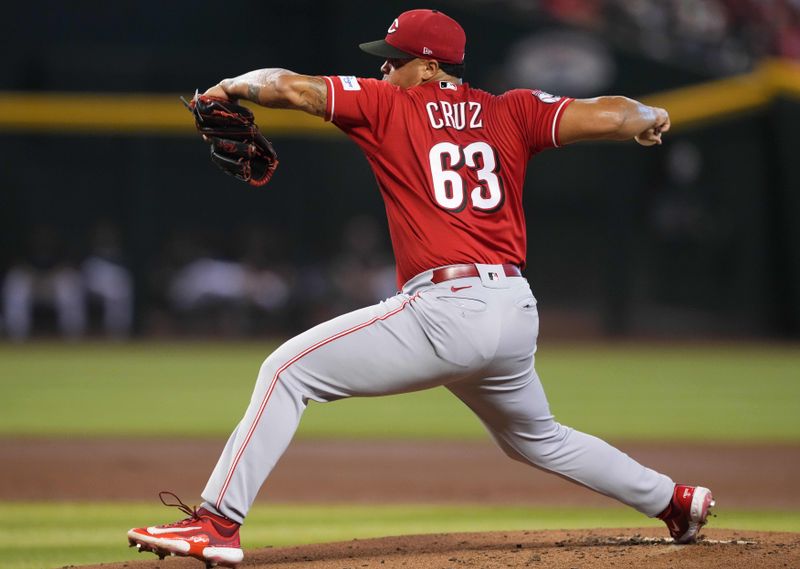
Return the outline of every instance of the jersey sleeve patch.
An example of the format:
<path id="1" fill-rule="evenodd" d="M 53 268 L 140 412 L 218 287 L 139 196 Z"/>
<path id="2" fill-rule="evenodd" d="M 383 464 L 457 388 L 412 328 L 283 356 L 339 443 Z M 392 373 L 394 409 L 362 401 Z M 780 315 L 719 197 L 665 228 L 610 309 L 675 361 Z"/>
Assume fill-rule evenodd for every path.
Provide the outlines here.
<path id="1" fill-rule="evenodd" d="M 561 96 L 557 96 L 537 89 L 532 91 L 532 94 L 538 98 L 538 99 L 544 103 L 550 104 L 555 103 L 561 100 L 562 98 Z"/>
<path id="2" fill-rule="evenodd" d="M 361 86 L 355 76 L 338 76 L 344 90 L 347 91 L 357 91 L 361 90 Z"/>

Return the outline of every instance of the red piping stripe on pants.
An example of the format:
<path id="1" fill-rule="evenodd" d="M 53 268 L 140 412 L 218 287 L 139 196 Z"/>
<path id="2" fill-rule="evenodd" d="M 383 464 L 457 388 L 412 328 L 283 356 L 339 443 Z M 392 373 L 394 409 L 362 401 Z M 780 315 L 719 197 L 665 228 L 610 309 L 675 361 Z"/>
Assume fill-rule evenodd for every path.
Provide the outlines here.
<path id="1" fill-rule="evenodd" d="M 262 401 L 255 419 L 249 430 L 245 440 L 237 453 L 215 504 L 215 508 L 219 511 L 224 495 L 227 490 L 236 468 L 259 423 L 268 402 L 273 392 L 280 374 L 290 366 L 306 355 L 335 340 L 362 329 L 379 321 L 384 320 L 400 312 L 411 302 L 417 299 L 421 293 L 418 293 L 404 301 L 399 307 L 383 315 L 374 317 L 368 321 L 324 339 L 311 346 L 287 362 L 276 371 L 271 381 L 268 389 Z"/>

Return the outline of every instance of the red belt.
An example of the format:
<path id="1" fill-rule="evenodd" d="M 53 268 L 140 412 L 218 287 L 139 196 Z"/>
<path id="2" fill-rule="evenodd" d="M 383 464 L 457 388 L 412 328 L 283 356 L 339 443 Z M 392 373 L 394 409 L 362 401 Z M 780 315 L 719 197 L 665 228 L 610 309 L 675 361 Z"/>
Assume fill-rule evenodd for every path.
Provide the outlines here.
<path id="1" fill-rule="evenodd" d="M 440 268 L 433 270 L 431 281 L 434 285 L 446 281 L 459 278 L 481 276 L 477 266 L 473 264 L 461 264 L 459 265 L 453 265 Z M 502 270 L 507 277 L 518 277 L 522 276 L 521 270 L 518 266 L 511 264 L 502 264 Z"/>

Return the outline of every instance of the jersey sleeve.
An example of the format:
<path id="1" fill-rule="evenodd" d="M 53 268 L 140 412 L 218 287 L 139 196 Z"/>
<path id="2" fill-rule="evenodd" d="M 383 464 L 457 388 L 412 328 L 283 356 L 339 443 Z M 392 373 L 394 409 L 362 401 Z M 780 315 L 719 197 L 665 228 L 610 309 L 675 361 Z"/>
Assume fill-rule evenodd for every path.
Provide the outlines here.
<path id="1" fill-rule="evenodd" d="M 389 83 L 375 79 L 358 78 L 353 76 L 325 76 L 328 89 L 325 120 L 329 121 L 364 145 L 379 145 L 385 127 L 391 116 L 394 105 L 399 89 Z"/>
<path id="2" fill-rule="evenodd" d="M 506 112 L 511 114 L 510 119 L 521 128 L 523 136 L 532 154 L 546 148 L 559 148 L 558 130 L 563 111 L 575 99 L 567 97 L 555 96 L 539 90 L 516 89 L 505 93 L 500 97 L 504 99 Z"/>

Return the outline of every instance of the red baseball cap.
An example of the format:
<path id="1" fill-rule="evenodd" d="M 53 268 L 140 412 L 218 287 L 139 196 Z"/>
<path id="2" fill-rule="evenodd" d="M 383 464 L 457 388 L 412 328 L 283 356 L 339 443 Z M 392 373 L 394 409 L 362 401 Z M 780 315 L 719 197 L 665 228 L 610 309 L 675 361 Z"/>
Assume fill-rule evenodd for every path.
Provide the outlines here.
<path id="1" fill-rule="evenodd" d="M 450 64 L 460 64 L 464 63 L 466 37 L 463 28 L 454 20 L 438 10 L 417 9 L 404 12 L 396 18 L 388 29 L 385 39 L 359 44 L 360 49 L 370 54 L 386 58 L 394 58 L 401 59 L 411 57 L 431 59 Z"/>

